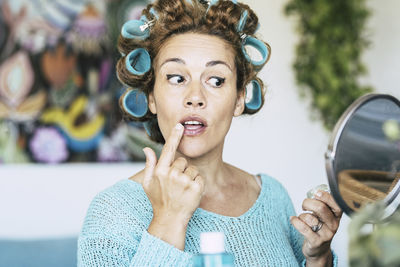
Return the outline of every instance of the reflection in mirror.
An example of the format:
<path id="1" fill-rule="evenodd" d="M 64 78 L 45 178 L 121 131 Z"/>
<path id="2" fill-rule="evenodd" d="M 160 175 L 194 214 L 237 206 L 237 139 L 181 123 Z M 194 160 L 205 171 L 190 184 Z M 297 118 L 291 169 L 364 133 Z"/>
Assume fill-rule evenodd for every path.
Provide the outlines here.
<path id="1" fill-rule="evenodd" d="M 333 195 L 338 203 L 349 216 L 353 211 L 357 211 L 367 203 L 384 200 L 387 207 L 388 216 L 398 207 L 400 186 L 399 180 L 400 176 L 400 102 L 392 96 L 375 94 L 362 97 L 349 107 L 336 126 L 326 155 L 327 159 L 327 169 L 330 185 Z"/>

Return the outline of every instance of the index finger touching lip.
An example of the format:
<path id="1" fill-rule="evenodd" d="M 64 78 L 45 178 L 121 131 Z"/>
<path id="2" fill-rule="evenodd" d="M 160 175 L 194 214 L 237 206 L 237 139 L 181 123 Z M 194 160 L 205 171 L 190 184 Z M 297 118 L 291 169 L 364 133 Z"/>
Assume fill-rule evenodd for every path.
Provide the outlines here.
<path id="1" fill-rule="evenodd" d="M 171 131 L 170 135 L 166 141 L 161 153 L 160 158 L 158 162 L 161 165 L 166 166 L 170 166 L 174 160 L 176 151 L 177 150 L 184 131 L 184 126 L 180 123 L 178 123 Z"/>

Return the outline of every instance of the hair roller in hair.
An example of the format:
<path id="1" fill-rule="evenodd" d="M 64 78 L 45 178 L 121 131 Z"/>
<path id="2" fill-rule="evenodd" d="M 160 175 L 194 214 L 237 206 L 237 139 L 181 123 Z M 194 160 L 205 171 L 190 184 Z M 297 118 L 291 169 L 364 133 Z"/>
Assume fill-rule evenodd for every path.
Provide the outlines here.
<path id="1" fill-rule="evenodd" d="M 243 12 L 242 13 L 237 26 L 237 31 L 240 35 L 243 30 L 247 20 L 248 15 L 248 11 L 246 10 Z"/>
<path id="2" fill-rule="evenodd" d="M 150 22 L 140 19 L 142 20 L 130 20 L 124 23 L 121 30 L 121 34 L 124 38 L 133 39 L 144 40 L 148 38 L 150 34 L 150 28 L 149 26 Z"/>
<path id="3" fill-rule="evenodd" d="M 155 18 L 149 21 L 148 21 L 147 17 L 143 14 L 139 20 L 130 20 L 124 23 L 121 30 L 121 34 L 124 38 L 144 40 L 148 38 L 150 34 L 150 27 L 154 25 L 155 22 L 159 17 L 157 13 L 154 9 L 155 8 L 150 8 L 149 13 Z"/>
<path id="4" fill-rule="evenodd" d="M 150 70 L 151 64 L 151 59 L 149 54 L 146 49 L 142 48 L 137 48 L 129 53 L 126 57 L 125 60 L 125 64 L 128 71 L 135 75 L 143 75 Z"/>
<path id="5" fill-rule="evenodd" d="M 137 119 L 141 119 L 142 118 L 147 114 L 148 110 L 148 104 L 147 97 L 143 91 L 136 89 L 128 89 L 128 91 L 122 95 L 122 105 L 124 109 L 128 114 Z"/>
<path id="6" fill-rule="evenodd" d="M 268 48 L 265 43 L 261 41 L 256 38 L 249 36 L 248 36 L 244 38 L 242 46 L 242 51 L 246 59 L 247 60 L 257 69 L 263 66 L 267 60 L 269 55 L 269 51 Z M 256 61 L 258 60 L 253 60 L 249 54 L 247 52 L 245 48 L 246 46 L 250 46 L 257 50 L 261 55 L 263 59 Z"/>
<path id="7" fill-rule="evenodd" d="M 246 96 L 245 105 L 248 110 L 250 110 L 254 111 L 260 109 L 260 108 L 262 104 L 262 94 L 261 87 L 258 81 L 257 80 L 253 80 L 249 83 L 251 83 L 251 94 L 248 94 L 249 88 L 246 87 Z"/>
<path id="8" fill-rule="evenodd" d="M 149 135 L 147 136 L 151 136 L 151 122 L 149 121 L 145 121 L 144 123 L 143 121 L 143 126 L 146 131 L 146 133 Z"/>
<path id="9" fill-rule="evenodd" d="M 217 4 L 219 0 L 209 0 L 207 1 L 206 1 L 208 5 L 208 7 L 206 13 L 208 12 L 208 11 L 211 7 L 212 6 Z"/>
<path id="10" fill-rule="evenodd" d="M 152 131 L 154 131 L 157 127 L 158 129 L 158 121 L 156 117 L 153 117 L 148 120 L 143 122 L 143 125 L 147 133 L 151 138 L 152 135 Z M 155 137 L 154 135 L 153 137 Z M 160 134 L 161 136 L 161 133 Z"/>
<path id="11" fill-rule="evenodd" d="M 149 11 L 150 15 L 151 13 L 155 19 L 159 19 L 159 16 L 156 10 L 152 7 L 151 7 Z"/>

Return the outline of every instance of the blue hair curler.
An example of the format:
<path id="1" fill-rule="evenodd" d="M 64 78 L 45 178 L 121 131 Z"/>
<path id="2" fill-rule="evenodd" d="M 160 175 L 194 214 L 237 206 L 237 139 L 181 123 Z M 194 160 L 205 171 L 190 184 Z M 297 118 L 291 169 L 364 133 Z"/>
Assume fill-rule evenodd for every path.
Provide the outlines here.
<path id="1" fill-rule="evenodd" d="M 212 6 L 218 3 L 219 0 L 210 0 L 206 2 L 208 3 L 208 7 L 206 11 L 207 14 L 208 11 L 211 7 Z"/>
<path id="2" fill-rule="evenodd" d="M 246 9 L 243 13 L 242 11 L 242 13 L 237 26 L 237 32 L 239 33 L 243 31 L 245 24 L 247 20 L 248 12 Z"/>
<path id="3" fill-rule="evenodd" d="M 265 43 L 261 41 L 256 38 L 249 36 L 248 36 L 243 40 L 242 47 L 242 51 L 245 57 L 253 66 L 257 67 L 261 67 L 267 60 L 269 55 L 269 51 L 268 48 Z M 251 46 L 261 53 L 262 57 L 262 59 L 258 61 L 252 60 L 249 55 L 245 49 L 245 45 Z"/>
<path id="4" fill-rule="evenodd" d="M 144 40 L 148 38 L 150 34 L 150 30 L 149 26 L 151 23 L 146 21 L 141 18 L 140 20 L 130 20 L 124 23 L 121 30 L 121 34 L 124 38 Z"/>
<path id="5" fill-rule="evenodd" d="M 137 48 L 129 53 L 126 57 L 125 60 L 125 64 L 128 71 L 135 75 L 142 75 L 149 71 L 151 66 L 151 59 L 149 54 L 146 49 L 142 48 Z"/>
<path id="6" fill-rule="evenodd" d="M 122 105 L 125 111 L 129 114 L 135 118 L 139 119 L 143 117 L 147 114 L 148 110 L 148 104 L 147 97 L 145 93 L 137 89 L 131 89 L 123 95 L 122 101 Z"/>
<path id="7" fill-rule="evenodd" d="M 149 14 L 153 15 L 154 19 L 148 21 L 147 17 L 144 15 L 141 16 L 139 20 L 130 20 L 124 23 L 121 30 L 121 34 L 124 38 L 144 40 L 149 37 L 150 33 L 150 27 L 154 25 L 156 19 L 160 18 L 159 17 L 157 13 L 153 7 L 149 10 Z"/>
<path id="8" fill-rule="evenodd" d="M 237 0 L 231 0 L 231 2 L 234 2 L 232 3 L 237 4 Z"/>
<path id="9" fill-rule="evenodd" d="M 260 108 L 262 104 L 262 94 L 261 87 L 258 81 L 257 80 L 253 80 L 251 81 L 252 85 L 252 94 L 251 99 L 247 102 L 245 102 L 245 105 L 248 110 L 252 110 L 252 111 L 260 109 Z M 247 87 L 246 89 L 246 96 L 247 94 Z"/>
<path id="10" fill-rule="evenodd" d="M 151 7 L 149 11 L 149 13 L 153 15 L 156 19 L 159 19 L 159 16 L 156 10 L 152 7 Z"/>
<path id="11" fill-rule="evenodd" d="M 150 123 L 151 123 L 150 121 L 146 121 L 144 122 L 143 123 L 144 129 L 145 129 L 149 137 L 150 135 L 151 137 L 151 130 L 150 132 L 151 127 Z"/>

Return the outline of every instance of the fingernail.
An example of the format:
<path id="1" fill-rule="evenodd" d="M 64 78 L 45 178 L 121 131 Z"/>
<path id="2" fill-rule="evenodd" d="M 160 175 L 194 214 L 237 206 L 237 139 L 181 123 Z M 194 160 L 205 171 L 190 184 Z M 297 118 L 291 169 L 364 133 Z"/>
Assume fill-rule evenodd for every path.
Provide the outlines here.
<path id="1" fill-rule="evenodd" d="M 322 197 L 322 191 L 318 191 L 314 194 L 318 197 Z"/>
<path id="2" fill-rule="evenodd" d="M 180 123 L 179 123 L 174 127 L 179 130 L 183 128 L 183 125 Z"/>

